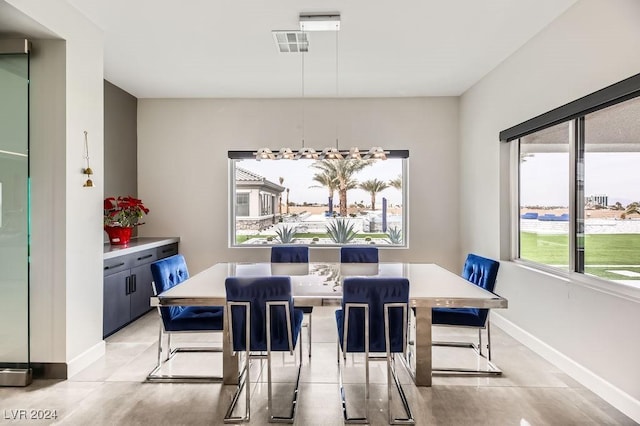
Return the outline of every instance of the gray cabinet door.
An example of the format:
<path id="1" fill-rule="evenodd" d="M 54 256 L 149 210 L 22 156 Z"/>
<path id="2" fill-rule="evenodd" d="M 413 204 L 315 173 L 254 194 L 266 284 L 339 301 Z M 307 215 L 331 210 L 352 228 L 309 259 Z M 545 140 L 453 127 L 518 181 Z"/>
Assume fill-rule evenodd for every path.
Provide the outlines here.
<path id="1" fill-rule="evenodd" d="M 130 321 L 130 304 L 129 285 L 130 281 L 129 276 L 129 270 L 127 270 L 104 277 L 103 312 L 104 319 L 103 322 L 103 336 L 107 336 Z"/>
<path id="2" fill-rule="evenodd" d="M 153 295 L 152 288 L 152 276 L 149 262 L 143 265 L 133 268 L 130 271 L 133 284 L 133 290 L 131 293 L 131 318 L 132 320 L 142 315 L 150 310 L 150 299 Z"/>

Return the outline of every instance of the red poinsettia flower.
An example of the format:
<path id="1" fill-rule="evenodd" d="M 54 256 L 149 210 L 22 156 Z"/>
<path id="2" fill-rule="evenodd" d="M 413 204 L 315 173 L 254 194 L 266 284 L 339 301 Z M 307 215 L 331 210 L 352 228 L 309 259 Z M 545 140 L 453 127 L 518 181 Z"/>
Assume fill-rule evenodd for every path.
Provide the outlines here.
<path id="1" fill-rule="evenodd" d="M 129 196 L 120 196 L 116 197 L 109 197 L 104 199 L 104 226 L 119 227 L 132 227 L 140 225 L 139 219 L 145 214 L 149 214 L 149 209 L 144 206 L 142 200 Z"/>

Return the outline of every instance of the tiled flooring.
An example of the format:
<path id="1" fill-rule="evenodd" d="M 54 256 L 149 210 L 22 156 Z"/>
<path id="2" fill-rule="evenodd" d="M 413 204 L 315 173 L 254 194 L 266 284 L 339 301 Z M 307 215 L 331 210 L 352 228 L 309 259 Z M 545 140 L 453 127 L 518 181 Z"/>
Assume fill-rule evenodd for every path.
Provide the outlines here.
<path id="1" fill-rule="evenodd" d="M 156 363 L 157 313 L 150 313 L 107 339 L 107 352 L 104 357 L 71 379 L 64 381 L 37 380 L 28 388 L 0 388 L 0 423 L 15 424 L 115 425 L 220 425 L 235 388 L 218 384 L 190 384 L 144 383 L 144 378 Z M 492 330 L 494 361 L 505 373 L 500 377 L 434 377 L 433 388 L 416 388 L 406 373 L 400 377 L 418 425 L 630 425 L 634 422 L 495 327 Z M 296 420 L 296 425 L 339 425 L 343 423 L 339 394 L 336 358 L 334 307 L 315 307 L 313 315 L 313 357 L 306 357 L 306 330 L 303 329 L 304 355 Z M 386 364 L 375 362 L 372 366 L 372 386 L 368 413 L 372 425 L 387 424 L 386 391 Z M 221 374 L 221 354 L 179 354 L 169 367 L 176 371 Z M 356 384 L 364 379 L 362 363 L 349 357 L 345 378 L 349 400 L 355 410 L 362 407 L 362 386 Z M 294 377 L 291 359 L 276 356 L 274 374 L 278 408 L 294 388 L 286 381 Z M 265 372 L 252 388 L 251 425 L 267 424 Z M 472 351 L 463 349 L 434 348 L 434 363 L 439 366 L 477 363 Z M 56 420 L 12 420 L 13 415 L 22 410 L 55 410 Z M 466 336 L 457 329 L 435 328 L 434 339 L 440 340 Z M 173 340 L 203 344 L 205 338 L 219 343 L 220 336 L 189 335 Z"/>

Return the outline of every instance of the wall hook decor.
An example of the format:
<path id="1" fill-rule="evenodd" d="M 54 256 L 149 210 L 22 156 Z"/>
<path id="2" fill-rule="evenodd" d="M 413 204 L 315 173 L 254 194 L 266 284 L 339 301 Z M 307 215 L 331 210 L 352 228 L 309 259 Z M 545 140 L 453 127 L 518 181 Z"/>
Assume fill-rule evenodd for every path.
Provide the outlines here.
<path id="1" fill-rule="evenodd" d="M 88 138 L 88 133 L 85 129 L 84 134 L 84 157 L 86 161 L 86 168 L 82 168 L 82 173 L 87 176 L 87 180 L 83 186 L 86 187 L 93 187 L 93 183 L 90 177 L 93 173 L 92 169 L 91 169 L 89 161 Z"/>

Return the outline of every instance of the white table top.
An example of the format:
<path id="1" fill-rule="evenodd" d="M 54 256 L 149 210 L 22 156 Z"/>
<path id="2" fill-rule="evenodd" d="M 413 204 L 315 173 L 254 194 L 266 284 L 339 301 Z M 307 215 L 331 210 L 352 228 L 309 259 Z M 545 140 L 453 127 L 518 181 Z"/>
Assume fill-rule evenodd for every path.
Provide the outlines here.
<path id="1" fill-rule="evenodd" d="M 304 300 L 342 298 L 341 284 L 344 277 L 357 276 L 384 276 L 407 277 L 410 282 L 410 304 L 415 307 L 460 307 L 505 308 L 509 305 L 506 300 L 471 283 L 459 276 L 435 264 L 396 263 L 363 264 L 313 263 L 308 264 L 234 263 L 219 263 L 191 277 L 179 285 L 151 299 L 152 306 L 163 305 L 223 305 L 226 299 L 225 286 L 225 279 L 230 276 L 253 276 L 290 275 L 292 280 L 292 290 L 296 305 L 304 305 Z"/>

